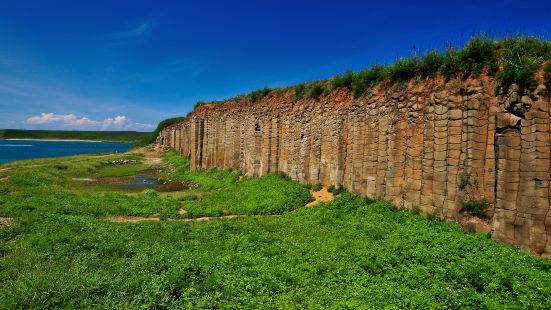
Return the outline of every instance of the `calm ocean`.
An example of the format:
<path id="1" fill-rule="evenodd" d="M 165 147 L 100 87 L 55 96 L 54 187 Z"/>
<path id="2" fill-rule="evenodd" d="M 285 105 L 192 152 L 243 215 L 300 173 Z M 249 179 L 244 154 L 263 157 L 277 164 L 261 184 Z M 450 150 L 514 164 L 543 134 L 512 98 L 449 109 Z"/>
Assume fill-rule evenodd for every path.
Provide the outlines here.
<path id="1" fill-rule="evenodd" d="M 13 161 L 20 160 L 37 158 L 65 156 L 88 153 L 111 152 L 117 151 L 124 152 L 128 150 L 132 144 L 123 142 L 94 142 L 72 141 L 55 141 L 33 140 L 0 140 L 0 164 Z"/>

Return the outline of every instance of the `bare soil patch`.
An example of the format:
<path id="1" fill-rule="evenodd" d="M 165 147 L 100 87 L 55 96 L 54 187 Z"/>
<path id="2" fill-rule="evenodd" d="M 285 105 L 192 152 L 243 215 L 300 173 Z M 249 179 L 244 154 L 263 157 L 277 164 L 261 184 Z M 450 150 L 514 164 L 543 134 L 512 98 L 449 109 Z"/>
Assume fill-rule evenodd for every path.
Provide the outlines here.
<path id="1" fill-rule="evenodd" d="M 322 187 L 319 191 L 315 191 L 311 192 L 311 194 L 315 200 L 307 204 L 306 207 L 309 207 L 317 204 L 321 202 L 330 202 L 334 199 L 334 195 L 332 193 L 328 192 L 327 187 Z"/>
<path id="2" fill-rule="evenodd" d="M 0 217 L 0 227 L 5 227 L 10 226 L 13 220 L 12 218 L 6 217 Z"/>
<path id="3" fill-rule="evenodd" d="M 146 221 L 160 221 L 159 215 L 153 215 L 148 217 L 137 217 L 119 216 L 115 216 L 108 219 L 112 222 L 121 223 L 136 223 Z M 242 217 L 246 217 L 249 215 L 238 215 L 235 214 L 231 215 L 222 216 L 214 217 L 202 217 L 196 218 L 174 219 L 166 219 L 166 221 L 179 221 L 183 222 L 204 221 L 208 221 L 216 219 L 229 219 Z"/>
<path id="4" fill-rule="evenodd" d="M 160 221 L 160 217 L 158 216 L 153 215 L 149 217 L 138 217 L 118 216 L 112 217 L 111 216 L 110 221 L 118 223 L 135 223 L 145 221 Z"/>
<path id="5" fill-rule="evenodd" d="M 134 151 L 136 153 L 138 153 L 144 155 L 144 164 L 146 164 L 152 166 L 164 166 L 165 164 L 162 155 L 165 150 L 165 148 L 160 145 L 156 144 L 155 145 L 144 147 Z"/>
<path id="6" fill-rule="evenodd" d="M 463 214 L 460 220 L 461 225 L 462 225 L 465 232 L 478 232 L 487 233 L 491 232 L 491 225 L 489 220 L 467 214 Z"/>

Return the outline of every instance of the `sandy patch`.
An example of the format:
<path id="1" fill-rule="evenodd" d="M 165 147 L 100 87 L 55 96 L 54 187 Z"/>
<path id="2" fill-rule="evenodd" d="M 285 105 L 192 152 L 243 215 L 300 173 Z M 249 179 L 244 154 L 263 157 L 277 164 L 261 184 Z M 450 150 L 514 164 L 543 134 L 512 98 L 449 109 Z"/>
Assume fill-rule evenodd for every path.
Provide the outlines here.
<path id="1" fill-rule="evenodd" d="M 110 222 L 121 223 L 135 223 L 147 221 L 160 221 L 160 217 L 157 215 L 153 215 L 148 217 L 139 217 L 117 216 L 109 218 Z M 176 221 L 185 222 L 204 221 L 208 221 L 216 219 L 229 219 L 243 217 L 247 217 L 247 215 L 237 215 L 230 215 L 215 217 L 202 217 L 196 218 L 174 219 L 165 219 L 169 222 Z"/>
<path id="2" fill-rule="evenodd" d="M 81 181 L 92 182 L 96 181 L 96 179 L 90 178 L 72 178 L 72 180 L 77 181 Z"/>
<path id="3" fill-rule="evenodd" d="M 467 214 L 463 214 L 460 220 L 461 225 L 462 225 L 465 232 L 475 232 L 490 233 L 492 229 L 491 230 L 491 225 L 489 220 L 484 218 L 481 218 Z"/>
<path id="4" fill-rule="evenodd" d="M 312 196 L 315 200 L 307 204 L 306 207 L 309 207 L 317 204 L 321 202 L 331 202 L 334 198 L 333 194 L 329 192 L 328 193 L 327 187 L 322 187 L 319 191 L 311 192 Z"/>
<path id="5" fill-rule="evenodd" d="M 160 221 L 160 217 L 157 215 L 151 215 L 153 216 L 145 217 L 138 217 L 118 216 L 112 217 L 111 216 L 110 221 L 118 223 L 135 223 L 145 221 Z"/>
<path id="6" fill-rule="evenodd" d="M 5 227 L 10 226 L 13 220 L 12 218 L 6 217 L 0 217 L 0 227 Z"/>

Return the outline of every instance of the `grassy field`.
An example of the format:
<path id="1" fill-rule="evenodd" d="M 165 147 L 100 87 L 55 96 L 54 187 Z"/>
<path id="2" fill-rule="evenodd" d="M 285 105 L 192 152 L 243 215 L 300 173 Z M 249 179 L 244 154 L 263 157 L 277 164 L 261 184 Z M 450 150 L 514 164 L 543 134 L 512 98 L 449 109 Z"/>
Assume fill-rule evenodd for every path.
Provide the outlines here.
<path id="1" fill-rule="evenodd" d="M 148 132 L 124 131 L 72 131 L 50 130 L 26 130 L 4 129 L 0 131 L 0 139 L 46 139 L 69 140 L 90 140 L 113 141 L 126 141 L 131 142 L 140 141 L 150 136 L 152 134 Z"/>
<path id="2" fill-rule="evenodd" d="M 275 174 L 257 178 L 248 178 L 228 170 L 190 171 L 187 161 L 173 150 L 163 154 L 166 165 L 152 165 L 148 154 L 92 155 L 16 162 L 0 166 L 0 215 L 6 224 L 0 226 L 0 308 L 151 308 L 156 309 L 175 308 L 348 308 L 352 309 L 381 308 L 470 308 L 493 309 L 514 308 L 551 309 L 551 261 L 531 256 L 507 245 L 497 243 L 484 234 L 465 234 L 458 224 L 428 219 L 414 212 L 396 209 L 391 204 L 343 193 L 332 202 L 304 208 L 311 199 L 307 189 L 282 175 Z M 137 175 L 154 168 L 164 178 L 193 184 L 190 189 L 161 194 L 149 189 L 141 192 L 108 189 L 105 185 L 84 187 L 77 179 Z M 159 220 L 131 223 L 112 222 L 113 216 L 150 218 L 156 216 Z M 195 221 L 190 218 L 229 214 L 246 215 L 238 218 Z M 113 159 L 136 159 L 136 164 L 112 165 Z"/>

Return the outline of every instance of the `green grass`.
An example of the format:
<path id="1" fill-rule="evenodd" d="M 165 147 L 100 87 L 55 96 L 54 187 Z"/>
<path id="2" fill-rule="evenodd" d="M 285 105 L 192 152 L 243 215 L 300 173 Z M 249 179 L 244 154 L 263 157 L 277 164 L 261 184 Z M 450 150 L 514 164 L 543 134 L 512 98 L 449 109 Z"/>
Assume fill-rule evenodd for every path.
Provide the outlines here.
<path id="1" fill-rule="evenodd" d="M 414 212 L 396 208 L 387 202 L 370 200 L 343 192 L 335 201 L 304 209 L 306 189 L 282 175 L 270 175 L 260 178 L 246 178 L 227 170 L 189 171 L 186 159 L 172 151 L 166 154 L 167 161 L 177 166 L 166 172 L 173 177 L 198 182 L 199 188 L 161 197 L 151 190 L 133 196 L 126 193 L 74 193 L 68 180 L 77 173 L 83 178 L 98 173 L 119 175 L 122 171 L 105 169 L 107 160 L 129 156 L 81 156 L 13 163 L 1 166 L 0 178 L 10 178 L 0 182 L 0 215 L 15 218 L 12 226 L 0 228 L 0 308 L 144 308 L 156 309 L 207 308 L 253 308 L 257 309 L 306 308 L 477 308 L 498 309 L 509 308 L 550 309 L 551 303 L 551 261 L 520 252 L 511 246 L 497 243 L 484 234 L 465 234 L 459 224 L 428 219 Z M 185 197 L 184 204 L 206 213 L 228 207 L 245 214 L 272 213 L 281 215 L 245 217 L 197 222 L 166 221 L 131 223 L 112 223 L 105 218 L 114 215 L 146 216 L 160 212 L 162 218 L 178 218 L 179 197 Z"/>
<path id="2" fill-rule="evenodd" d="M 180 155 L 176 150 L 172 149 L 165 153 L 165 161 L 172 166 L 172 170 L 168 172 L 168 173 L 171 178 L 183 181 L 189 181 L 197 183 L 202 191 L 220 190 L 218 189 L 226 188 L 234 184 L 239 180 L 240 176 L 239 172 L 233 172 L 228 169 L 225 170 L 213 169 L 198 171 L 194 171 L 190 170 L 190 163 L 185 157 Z"/>
<path id="3" fill-rule="evenodd" d="M 269 94 L 269 93 L 273 90 L 267 87 L 264 87 L 264 88 L 253 91 L 249 96 L 250 96 L 252 102 L 255 102 L 263 98 Z"/>
<path id="4" fill-rule="evenodd" d="M 489 205 L 487 201 L 483 199 L 479 200 L 468 200 L 470 201 L 460 200 L 459 202 L 461 206 L 461 211 L 466 212 L 472 215 L 482 217 L 487 217 L 487 211 L 489 207 Z"/>
<path id="5" fill-rule="evenodd" d="M 28 130 L 8 129 L 0 130 L 0 139 L 66 139 L 89 140 L 114 141 L 134 142 L 139 141 L 151 134 L 150 132 L 120 131 L 71 131 L 49 130 Z"/>
<path id="6" fill-rule="evenodd" d="M 214 169 L 199 171 L 191 171 L 187 159 L 174 150 L 169 150 L 165 156 L 166 162 L 177 168 L 170 173 L 171 177 L 184 181 L 190 181 L 199 184 L 198 190 L 203 192 L 200 199 L 184 202 L 188 217 L 219 216 L 226 214 L 280 214 L 303 206 L 310 201 L 311 197 L 307 189 L 297 183 L 293 182 L 287 177 L 281 174 L 271 174 L 257 178 L 245 178 L 236 172 Z"/>
<path id="7" fill-rule="evenodd" d="M 302 207 L 311 200 L 311 196 L 305 188 L 298 184 L 280 175 L 274 174 L 255 178 L 248 178 L 235 183 L 228 187 L 221 190 L 206 194 L 199 200 L 191 201 L 185 204 L 185 209 L 187 210 L 190 217 L 209 216 L 218 216 L 226 214 L 279 214 Z"/>

